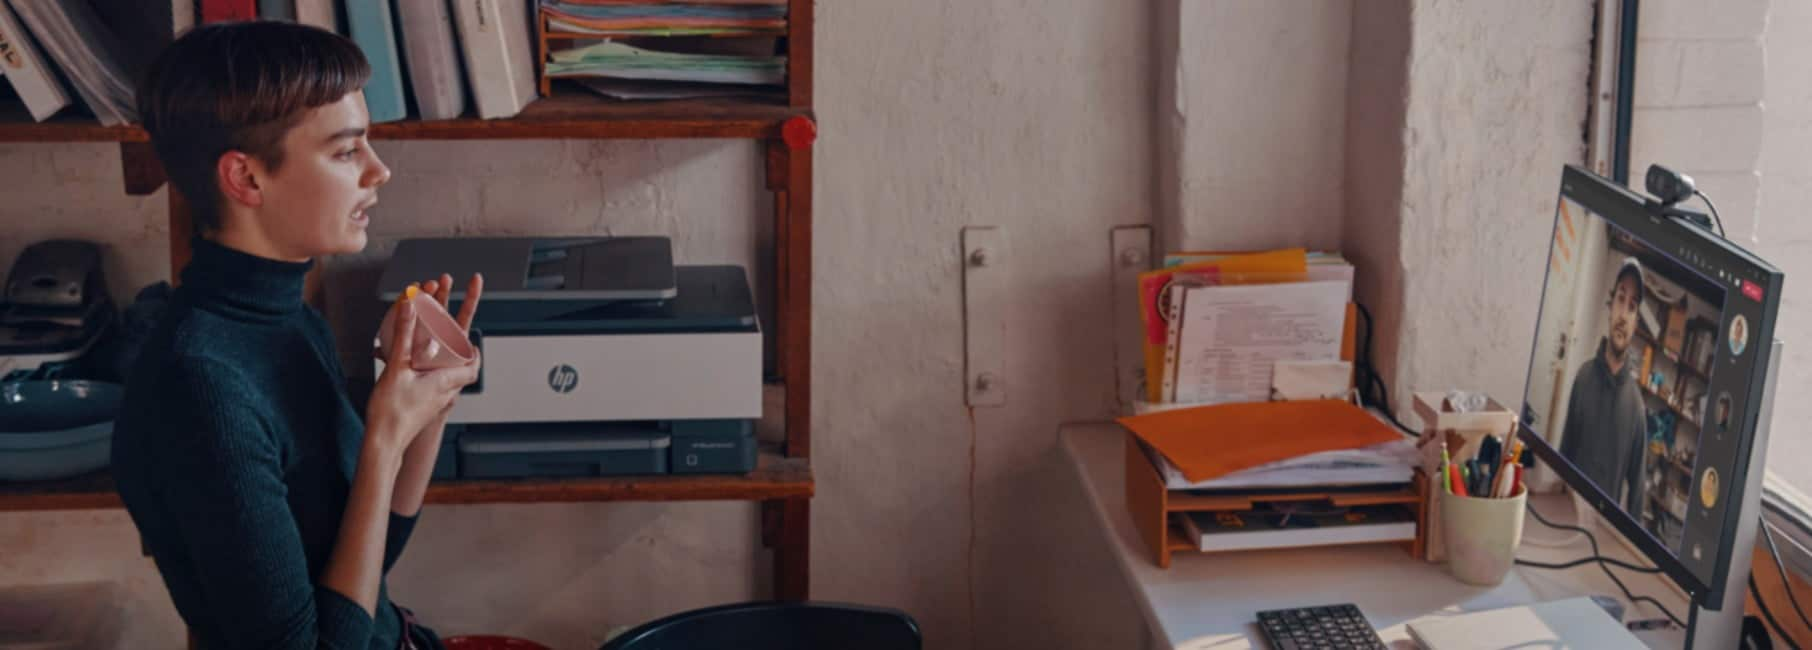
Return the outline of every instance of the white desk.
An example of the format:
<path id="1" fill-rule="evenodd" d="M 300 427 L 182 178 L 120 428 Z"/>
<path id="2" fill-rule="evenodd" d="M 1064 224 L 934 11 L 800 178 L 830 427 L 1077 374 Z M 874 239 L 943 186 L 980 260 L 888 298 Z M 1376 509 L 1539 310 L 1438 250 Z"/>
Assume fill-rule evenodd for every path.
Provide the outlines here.
<path id="1" fill-rule="evenodd" d="M 1586 595 L 1608 595 L 1623 599 L 1616 586 L 1594 564 L 1561 571 L 1518 567 L 1496 588 L 1471 587 L 1452 578 L 1443 566 L 1416 560 L 1397 544 L 1319 547 L 1212 554 L 1177 553 L 1169 569 L 1158 569 L 1140 541 L 1124 506 L 1123 435 L 1117 424 L 1066 425 L 1060 433 L 1062 445 L 1092 503 L 1095 518 L 1146 617 L 1148 648 L 1233 650 L 1266 647 L 1254 621 L 1260 610 L 1350 602 L 1357 605 L 1392 648 L 1416 648 L 1405 625 L 1418 619 Z M 1589 546 L 1583 537 L 1545 527 L 1528 517 L 1520 558 L 1553 563 L 1589 557 Z M 1683 597 L 1657 576 L 1613 569 L 1635 594 L 1657 598 L 1683 619 L 1688 611 Z M 1638 636 L 1652 648 L 1679 648 L 1684 644 L 1682 629 L 1647 631 Z M 1634 562 L 1631 554 L 1606 531 L 1596 533 L 1605 555 Z M 1536 508 L 1543 513 L 1571 513 L 1566 501 L 1536 498 Z M 1631 610 L 1626 602 L 1626 619 L 1660 617 L 1661 613 L 1645 603 Z M 1529 539 L 1558 540 L 1577 536 L 1574 546 L 1553 548 L 1531 546 Z"/>

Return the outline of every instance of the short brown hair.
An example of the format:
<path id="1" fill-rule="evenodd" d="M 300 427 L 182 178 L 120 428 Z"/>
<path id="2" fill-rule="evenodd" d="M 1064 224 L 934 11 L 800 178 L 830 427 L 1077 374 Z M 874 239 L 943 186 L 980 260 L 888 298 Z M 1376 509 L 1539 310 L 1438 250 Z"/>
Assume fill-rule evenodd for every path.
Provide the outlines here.
<path id="1" fill-rule="evenodd" d="M 342 36 L 310 26 L 276 21 L 227 22 L 200 26 L 179 37 L 159 55 L 144 78 L 137 94 L 138 112 L 172 184 L 189 199 L 199 232 L 219 229 L 223 196 L 216 182 L 216 162 L 228 151 L 242 151 L 276 170 L 283 162 L 282 139 L 308 110 L 331 103 L 364 86 L 370 74 L 369 63 L 355 44 Z"/>

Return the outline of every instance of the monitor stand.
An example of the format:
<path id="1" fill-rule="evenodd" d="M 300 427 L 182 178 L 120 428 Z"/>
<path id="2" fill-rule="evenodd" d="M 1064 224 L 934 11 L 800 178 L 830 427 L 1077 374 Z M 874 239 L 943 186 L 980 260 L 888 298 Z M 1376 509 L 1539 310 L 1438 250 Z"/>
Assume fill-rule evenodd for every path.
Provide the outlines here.
<path id="1" fill-rule="evenodd" d="M 1783 356 L 1783 343 L 1778 339 L 1773 341 L 1765 374 L 1757 424 L 1739 512 L 1737 533 L 1732 543 L 1730 567 L 1723 588 L 1723 597 L 1720 609 L 1706 609 L 1694 603 L 1688 616 L 1686 648 L 1719 649 L 1740 647 L 1744 613 L 1744 605 L 1755 545 L 1763 514 L 1761 501 L 1766 464 L 1766 450 L 1775 393 L 1776 375 Z"/>

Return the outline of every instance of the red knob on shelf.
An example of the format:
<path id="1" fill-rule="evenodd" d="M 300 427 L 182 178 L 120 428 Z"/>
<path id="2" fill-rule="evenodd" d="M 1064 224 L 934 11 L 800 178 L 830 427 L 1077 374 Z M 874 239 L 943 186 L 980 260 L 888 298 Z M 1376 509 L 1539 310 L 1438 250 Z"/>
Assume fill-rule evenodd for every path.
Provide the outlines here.
<path id="1" fill-rule="evenodd" d="M 816 125 L 814 121 L 804 116 L 796 116 L 787 120 L 782 127 L 782 135 L 784 141 L 790 149 L 803 149 L 808 147 L 815 141 L 817 133 Z"/>

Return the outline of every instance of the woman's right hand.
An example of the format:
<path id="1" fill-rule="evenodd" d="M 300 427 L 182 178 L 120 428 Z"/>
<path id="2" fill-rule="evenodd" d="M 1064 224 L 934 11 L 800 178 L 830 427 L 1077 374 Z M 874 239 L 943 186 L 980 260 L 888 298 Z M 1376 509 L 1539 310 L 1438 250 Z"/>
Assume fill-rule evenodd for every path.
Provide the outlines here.
<path id="1" fill-rule="evenodd" d="M 398 303 L 391 348 L 383 372 L 376 383 L 367 408 L 366 446 L 375 445 L 390 458 L 399 458 L 412 440 L 438 415 L 446 409 L 463 388 L 477 380 L 478 367 L 476 363 L 429 371 L 415 371 L 410 364 L 417 316 L 411 300 Z"/>

